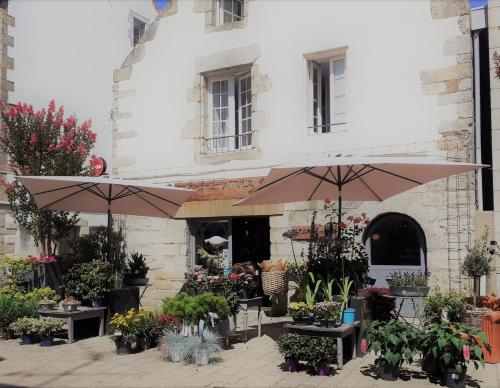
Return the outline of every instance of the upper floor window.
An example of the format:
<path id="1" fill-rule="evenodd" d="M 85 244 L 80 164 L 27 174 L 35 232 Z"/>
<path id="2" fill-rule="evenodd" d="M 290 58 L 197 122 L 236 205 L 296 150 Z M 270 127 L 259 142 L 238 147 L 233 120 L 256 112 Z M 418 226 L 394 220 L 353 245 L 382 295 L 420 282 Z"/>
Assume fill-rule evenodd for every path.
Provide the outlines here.
<path id="1" fill-rule="evenodd" d="M 233 23 L 242 20 L 243 16 L 243 6 L 244 0 L 214 0 L 214 25 L 221 25 Z"/>
<path id="2" fill-rule="evenodd" d="M 345 57 L 337 58 L 317 59 L 318 60 L 308 59 L 309 81 L 309 128 L 312 133 L 328 133 L 332 131 L 336 125 L 346 124 L 347 103 L 346 88 L 346 62 Z"/>
<path id="3" fill-rule="evenodd" d="M 144 35 L 146 28 L 146 22 L 143 21 L 136 17 L 133 17 L 133 46 L 137 45 L 139 41 Z"/>
<path id="4" fill-rule="evenodd" d="M 213 153 L 229 152 L 247 149 L 252 145 L 252 107 L 251 76 L 248 72 L 246 73 L 228 76 L 215 77 L 208 80 L 208 105 L 209 119 L 208 138 L 206 139 L 208 152 Z"/>

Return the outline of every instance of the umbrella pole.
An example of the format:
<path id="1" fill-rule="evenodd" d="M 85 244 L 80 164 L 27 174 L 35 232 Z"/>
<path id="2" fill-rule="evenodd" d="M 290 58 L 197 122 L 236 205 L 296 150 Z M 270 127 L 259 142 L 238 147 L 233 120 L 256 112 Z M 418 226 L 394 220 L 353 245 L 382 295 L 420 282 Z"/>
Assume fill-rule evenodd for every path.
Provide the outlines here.
<path id="1" fill-rule="evenodd" d="M 111 264 L 112 263 L 111 256 L 111 250 L 112 252 L 111 243 L 111 238 L 112 220 L 111 205 L 112 185 L 109 185 L 108 197 L 107 202 L 108 200 L 108 208 L 107 213 L 108 217 L 107 222 L 108 222 L 107 229 L 107 234 L 108 254 L 108 260 Z"/>
<path id="2" fill-rule="evenodd" d="M 342 256 L 341 236 L 342 204 L 342 185 L 339 184 L 338 189 L 339 193 L 338 198 L 338 208 L 337 229 L 338 249 L 338 253 L 340 257 L 341 261 L 342 269 L 342 277 L 344 278 L 345 274 L 344 273 L 344 260 Z"/>

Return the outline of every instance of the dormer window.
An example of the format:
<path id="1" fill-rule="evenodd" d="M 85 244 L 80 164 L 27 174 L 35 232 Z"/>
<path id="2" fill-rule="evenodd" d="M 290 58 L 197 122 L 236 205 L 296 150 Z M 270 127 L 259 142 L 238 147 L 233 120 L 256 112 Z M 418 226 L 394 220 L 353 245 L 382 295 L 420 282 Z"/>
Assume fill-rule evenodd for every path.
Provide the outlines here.
<path id="1" fill-rule="evenodd" d="M 244 0 L 214 0 L 214 25 L 221 25 L 230 24 L 239 21 L 243 20 L 243 6 Z"/>

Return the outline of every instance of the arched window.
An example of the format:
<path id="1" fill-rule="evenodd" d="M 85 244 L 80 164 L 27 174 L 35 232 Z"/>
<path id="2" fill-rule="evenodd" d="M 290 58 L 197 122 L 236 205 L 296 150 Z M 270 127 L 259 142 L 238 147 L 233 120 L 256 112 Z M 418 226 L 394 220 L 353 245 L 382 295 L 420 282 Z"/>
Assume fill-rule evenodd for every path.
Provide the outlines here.
<path id="1" fill-rule="evenodd" d="M 406 215 L 398 213 L 386 213 L 374 219 L 366 231 L 364 236 L 365 244 L 370 260 L 370 276 L 377 279 L 377 285 L 381 286 L 385 282 L 385 278 L 390 272 L 399 271 L 426 271 L 426 249 L 425 236 L 421 227 L 415 220 Z"/>

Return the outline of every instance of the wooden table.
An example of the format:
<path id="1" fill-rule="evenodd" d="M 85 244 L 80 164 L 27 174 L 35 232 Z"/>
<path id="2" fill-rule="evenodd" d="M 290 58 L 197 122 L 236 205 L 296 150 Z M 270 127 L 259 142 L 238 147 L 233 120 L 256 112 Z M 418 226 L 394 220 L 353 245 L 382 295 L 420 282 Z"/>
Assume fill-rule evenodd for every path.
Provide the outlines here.
<path id="1" fill-rule="evenodd" d="M 240 299 L 240 306 L 244 313 L 244 340 L 246 343 L 247 339 L 248 317 L 248 309 L 254 307 L 258 308 L 258 337 L 261 337 L 261 313 L 263 301 L 263 297 L 253 297 L 255 298 L 244 299 Z"/>
<path id="2" fill-rule="evenodd" d="M 359 321 L 356 321 L 352 324 L 343 324 L 337 327 L 324 327 L 312 325 L 300 325 L 287 323 L 284 326 L 289 332 L 304 335 L 319 337 L 327 337 L 336 338 L 337 342 L 337 363 L 338 369 L 343 369 L 343 339 L 352 336 L 351 346 L 352 344 L 352 358 L 356 358 L 356 330 L 360 323 Z"/>
<path id="3" fill-rule="evenodd" d="M 104 336 L 105 326 L 105 312 L 107 309 L 107 307 L 92 308 L 88 307 L 78 307 L 78 311 L 65 311 L 60 309 L 54 310 L 39 310 L 38 312 L 40 316 L 49 317 L 66 320 L 68 328 L 68 337 L 69 343 L 74 342 L 74 322 L 80 320 L 95 318 L 100 318 L 99 332 L 99 336 Z"/>

